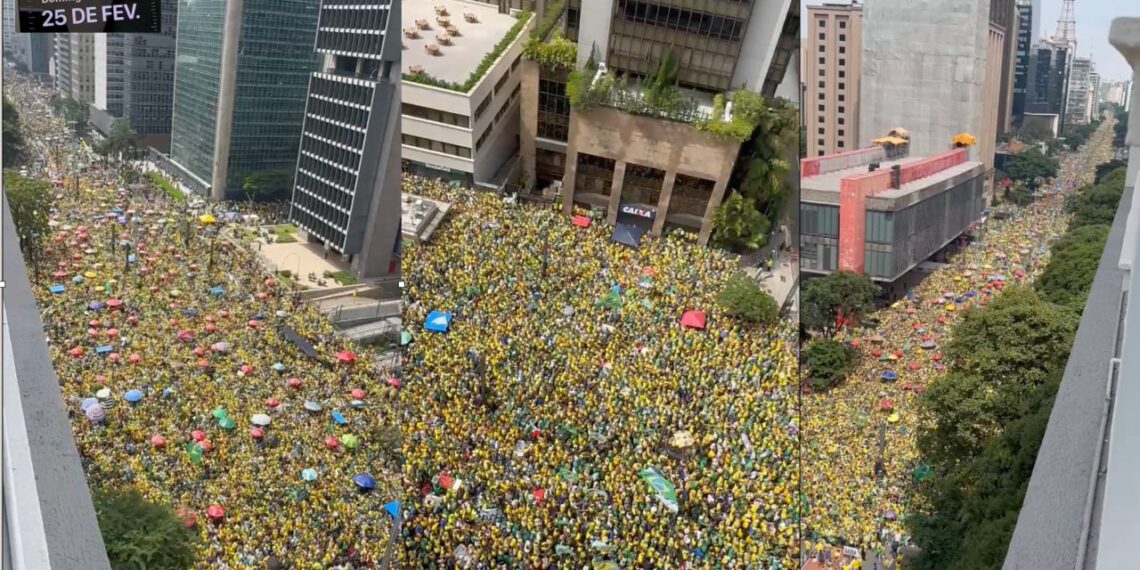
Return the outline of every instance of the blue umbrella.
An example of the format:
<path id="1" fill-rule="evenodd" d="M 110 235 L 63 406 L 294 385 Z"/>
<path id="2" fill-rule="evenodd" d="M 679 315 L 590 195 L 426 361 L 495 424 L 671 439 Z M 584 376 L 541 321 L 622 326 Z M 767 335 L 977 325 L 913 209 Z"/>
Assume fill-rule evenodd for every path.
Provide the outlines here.
<path id="1" fill-rule="evenodd" d="M 128 258 L 128 263 L 134 263 L 136 262 L 137 258 L 135 254 L 129 254 L 127 260 Z"/>
<path id="2" fill-rule="evenodd" d="M 101 309 L 104 305 L 101 301 L 93 301 L 87 306 L 91 310 L 97 310 Z"/>
<path id="3" fill-rule="evenodd" d="M 82 402 L 81 406 L 81 410 L 85 413 L 90 406 L 98 405 L 98 401 L 96 398 L 92 398 L 88 397 L 90 398 L 85 398 Z"/>
<path id="4" fill-rule="evenodd" d="M 221 286 L 215 286 L 210 288 L 210 292 L 212 295 L 219 296 L 223 294 L 225 289 Z"/>
<path id="5" fill-rule="evenodd" d="M 80 275 L 77 275 L 72 278 L 73 283 L 81 283 L 84 281 L 84 277 Z"/>
<path id="6" fill-rule="evenodd" d="M 286 370 L 286 366 L 282 363 L 281 362 L 277 362 L 272 365 L 273 370 L 277 371 L 278 372 L 282 372 Z"/>
<path id="7" fill-rule="evenodd" d="M 399 512 L 400 508 L 400 504 L 399 500 L 392 500 L 384 505 L 384 509 L 388 512 L 388 514 L 394 518 L 396 518 Z"/>
<path id="8" fill-rule="evenodd" d="M 109 353 L 112 351 L 113 347 L 109 345 L 101 345 L 96 347 L 96 353 L 101 355 Z"/>
<path id="9" fill-rule="evenodd" d="M 61 284 L 56 283 L 49 286 L 49 291 L 54 294 L 58 294 L 65 291 L 65 286 Z"/>
<path id="10" fill-rule="evenodd" d="M 366 473 L 361 473 L 356 475 L 352 478 L 353 482 L 362 490 L 371 490 L 375 488 L 376 481 L 374 477 Z"/>
<path id="11" fill-rule="evenodd" d="M 965 296 L 971 298 L 975 297 L 978 293 L 974 290 L 970 290 L 965 293 Z"/>
<path id="12" fill-rule="evenodd" d="M 125 393 L 124 398 L 127 402 L 136 403 L 143 398 L 143 394 L 140 390 L 136 389 L 131 389 Z"/>
<path id="13" fill-rule="evenodd" d="M 886 371 L 882 372 L 881 376 L 883 380 L 892 381 L 897 378 L 897 373 L 891 369 Z"/>
<path id="14" fill-rule="evenodd" d="M 338 411 L 331 411 L 330 415 L 334 422 L 340 425 L 346 424 L 347 422 L 343 415 Z"/>
<path id="15" fill-rule="evenodd" d="M 307 468 L 301 471 L 301 477 L 306 481 L 313 481 L 317 479 L 318 475 L 315 469 Z"/>

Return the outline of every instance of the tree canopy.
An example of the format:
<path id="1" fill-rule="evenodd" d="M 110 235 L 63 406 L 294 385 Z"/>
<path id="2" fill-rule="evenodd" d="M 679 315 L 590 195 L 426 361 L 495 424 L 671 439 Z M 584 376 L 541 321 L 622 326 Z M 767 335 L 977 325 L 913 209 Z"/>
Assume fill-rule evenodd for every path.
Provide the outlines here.
<path id="1" fill-rule="evenodd" d="M 1083 309 L 1105 245 L 1110 228 L 1108 225 L 1087 225 L 1076 228 L 1052 246 L 1050 262 L 1034 283 L 1034 287 L 1043 298 L 1050 302 L 1075 309 L 1079 312 Z"/>
<path id="2" fill-rule="evenodd" d="M 187 570 L 195 564 L 195 535 L 169 507 L 147 501 L 137 492 L 97 491 L 94 495 L 96 513 L 104 543 L 113 570 L 132 570 L 143 568 L 162 570 Z"/>
<path id="3" fill-rule="evenodd" d="M 1007 159 L 1005 170 L 1007 174 L 1013 181 L 1022 183 L 1032 190 L 1036 189 L 1040 181 L 1056 176 L 1060 165 L 1056 160 L 1046 156 L 1034 147 L 1020 153 L 1014 154 Z"/>
<path id="4" fill-rule="evenodd" d="M 7 169 L 3 171 L 3 189 L 20 241 L 21 249 L 26 256 L 36 252 L 41 244 L 41 238 L 48 236 L 50 229 L 49 224 L 49 212 L 53 198 L 50 185 L 47 181 L 28 178 L 13 170 Z"/>
<path id="5" fill-rule="evenodd" d="M 133 143 L 133 134 L 128 120 L 124 118 L 116 118 L 112 123 L 111 128 L 105 139 L 98 144 L 95 148 L 96 152 L 105 156 L 115 154 L 127 150 Z"/>
<path id="6" fill-rule="evenodd" d="M 857 319 L 872 309 L 875 296 L 879 292 L 879 288 L 869 277 L 848 271 L 839 271 L 826 276 L 807 280 L 802 285 L 800 314 L 803 325 L 809 329 L 830 333 L 836 330 L 837 318 L 848 319 Z"/>
<path id="7" fill-rule="evenodd" d="M 752 322 L 763 324 L 773 324 L 778 320 L 780 307 L 773 297 L 759 286 L 754 280 L 743 274 L 736 274 L 728 279 L 723 288 L 717 296 L 717 301 L 730 314 Z"/>
<path id="8" fill-rule="evenodd" d="M 831 388 L 844 378 L 850 371 L 855 362 L 857 354 L 851 347 L 844 343 L 831 339 L 818 339 L 808 344 L 804 354 L 804 360 L 808 369 L 809 382 L 814 389 L 822 391 Z"/>
<path id="9" fill-rule="evenodd" d="M 24 157 L 26 147 L 21 128 L 19 113 L 6 95 L 3 97 L 2 116 L 3 129 L 2 138 L 3 167 L 8 168 L 19 165 Z"/>
<path id="10" fill-rule="evenodd" d="M 765 244 L 770 228 L 770 220 L 756 209 L 754 204 L 738 192 L 732 192 L 715 211 L 713 221 L 713 239 L 718 245 L 733 250 L 745 252 L 757 250 Z"/>

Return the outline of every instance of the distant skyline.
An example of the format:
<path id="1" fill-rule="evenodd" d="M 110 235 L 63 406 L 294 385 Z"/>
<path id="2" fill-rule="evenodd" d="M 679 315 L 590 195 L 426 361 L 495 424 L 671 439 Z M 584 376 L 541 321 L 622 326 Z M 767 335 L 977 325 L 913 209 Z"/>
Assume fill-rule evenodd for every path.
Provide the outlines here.
<path id="1" fill-rule="evenodd" d="M 1080 57 L 1091 57 L 1095 63 L 1097 72 L 1103 80 L 1126 80 L 1131 78 L 1132 71 L 1126 60 L 1108 41 L 1108 35 L 1112 19 L 1119 17 L 1140 15 L 1140 9 L 1128 7 L 1130 3 L 1117 0 L 1075 0 L 1075 15 L 1077 31 L 1077 46 L 1076 55 Z M 1042 18 L 1040 27 L 1042 35 L 1050 35 L 1056 30 L 1058 17 L 1061 9 L 1062 0 L 1042 0 Z"/>
<path id="2" fill-rule="evenodd" d="M 1126 80 L 1131 78 L 1132 72 L 1126 60 L 1108 41 L 1108 34 L 1112 19 L 1118 17 L 1140 15 L 1140 9 L 1129 13 L 1126 7 L 1129 3 L 1119 0 L 1075 0 L 1075 15 L 1077 23 L 1077 56 L 1084 57 L 1091 56 L 1102 79 L 1115 80 Z M 1041 0 L 1040 31 L 1043 36 L 1049 36 L 1055 31 L 1061 6 L 1061 0 Z M 850 4 L 851 0 L 803 0 L 802 5 L 804 10 L 809 6 L 827 3 Z M 806 18 L 801 18 L 801 37 L 806 34 L 807 28 Z M 865 0 L 859 3 L 864 5 L 875 0 Z"/>

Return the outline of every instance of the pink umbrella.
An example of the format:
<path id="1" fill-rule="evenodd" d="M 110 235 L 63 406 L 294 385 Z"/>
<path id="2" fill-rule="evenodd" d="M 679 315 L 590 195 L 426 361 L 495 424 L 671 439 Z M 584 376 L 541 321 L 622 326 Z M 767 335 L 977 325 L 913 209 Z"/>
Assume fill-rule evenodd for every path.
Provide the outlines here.
<path id="1" fill-rule="evenodd" d="M 292 377 L 287 380 L 288 387 L 295 389 L 299 389 L 302 383 L 300 379 L 295 377 Z"/>
<path id="2" fill-rule="evenodd" d="M 263 430 L 259 427 L 254 427 L 250 429 L 250 435 L 255 439 L 261 439 L 264 434 Z"/>
<path id="3" fill-rule="evenodd" d="M 127 318 L 127 322 L 133 325 L 138 323 L 139 319 L 136 315 L 132 315 Z"/>
<path id="4" fill-rule="evenodd" d="M 164 437 L 159 434 L 155 434 L 150 438 L 150 442 L 153 446 L 157 448 L 161 448 L 165 446 L 166 441 Z"/>
<path id="5" fill-rule="evenodd" d="M 325 444 L 328 448 L 333 449 L 337 448 L 340 444 L 339 440 L 335 436 L 329 435 L 331 436 L 326 437 L 324 441 Z"/>
<path id="6" fill-rule="evenodd" d="M 120 358 L 120 357 L 119 353 L 115 352 L 113 352 L 108 355 L 108 359 L 113 362 L 118 362 Z"/>
<path id="7" fill-rule="evenodd" d="M 240 367 L 240 371 L 244 373 L 245 374 L 249 374 L 253 372 L 253 367 L 248 364 L 244 364 Z"/>
<path id="8" fill-rule="evenodd" d="M 280 402 L 277 398 L 271 397 L 266 400 L 266 405 L 270 408 L 275 408 L 279 406 Z"/>
<path id="9" fill-rule="evenodd" d="M 204 431 L 200 430 L 193 430 L 191 433 L 191 438 L 196 442 L 200 442 L 205 439 L 206 435 Z"/>
<path id="10" fill-rule="evenodd" d="M 250 328 L 257 328 L 260 322 L 254 319 L 252 319 L 248 321 L 247 326 Z"/>
<path id="11" fill-rule="evenodd" d="M 115 298 L 106 300 L 106 305 L 113 308 L 117 307 L 122 306 L 123 302 L 122 300 Z"/>
<path id="12" fill-rule="evenodd" d="M 401 382 L 398 378 L 394 376 L 390 376 L 387 380 L 388 384 L 393 387 L 397 387 L 397 388 L 401 386 Z"/>
<path id="13" fill-rule="evenodd" d="M 116 328 L 110 328 L 105 331 L 105 334 L 110 337 L 114 337 L 118 335 L 120 331 Z"/>
<path id="14" fill-rule="evenodd" d="M 88 323 L 90 327 L 94 327 L 96 328 L 101 326 L 101 322 L 100 321 L 96 319 L 92 319 Z"/>
<path id="15" fill-rule="evenodd" d="M 134 363 L 139 363 L 141 360 L 141 355 L 137 353 L 131 353 L 128 357 L 129 362 Z"/>
<path id="16" fill-rule="evenodd" d="M 343 363 L 350 363 L 355 361 L 356 356 L 353 352 L 349 351 L 339 351 L 336 355 L 337 360 Z"/>
<path id="17" fill-rule="evenodd" d="M 206 511 L 207 516 L 213 521 L 217 522 L 221 521 L 224 516 L 224 509 L 219 505 L 215 504 L 209 506 Z"/>
<path id="18" fill-rule="evenodd" d="M 356 388 L 351 391 L 352 398 L 357 400 L 361 400 L 365 397 L 365 393 L 361 388 Z"/>
<path id="19" fill-rule="evenodd" d="M 193 332 L 189 330 L 183 329 L 177 333 L 178 340 L 186 342 L 193 339 Z"/>

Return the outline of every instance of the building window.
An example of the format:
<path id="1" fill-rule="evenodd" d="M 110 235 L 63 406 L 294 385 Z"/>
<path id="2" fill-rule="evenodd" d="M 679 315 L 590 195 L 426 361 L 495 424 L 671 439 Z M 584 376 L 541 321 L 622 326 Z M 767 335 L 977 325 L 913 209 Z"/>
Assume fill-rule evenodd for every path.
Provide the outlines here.
<path id="1" fill-rule="evenodd" d="M 843 94 L 839 94 L 838 97 L 838 101 L 840 102 L 844 102 L 845 100 L 845 95 Z"/>
<path id="2" fill-rule="evenodd" d="M 825 100 L 825 93 L 822 93 L 822 92 L 818 94 L 818 99 L 822 101 Z"/>
<path id="3" fill-rule="evenodd" d="M 838 60 L 838 64 L 841 66 L 845 66 L 845 58 L 841 58 Z"/>
<path id="4" fill-rule="evenodd" d="M 846 29 L 846 20 L 839 20 L 838 25 L 839 28 L 842 29 Z"/>
<path id="5" fill-rule="evenodd" d="M 841 139 L 840 141 L 837 141 L 837 148 L 844 148 L 844 143 Z"/>
<path id="6" fill-rule="evenodd" d="M 825 75 L 825 71 L 827 70 L 821 69 L 819 71 L 819 75 L 820 77 L 824 77 Z"/>
<path id="7" fill-rule="evenodd" d="M 825 106 L 823 105 L 819 105 L 818 108 L 819 111 L 822 112 L 825 110 Z"/>
<path id="8" fill-rule="evenodd" d="M 844 125 L 845 123 L 845 118 L 841 117 L 837 118 L 837 124 L 840 125 Z"/>
<path id="9" fill-rule="evenodd" d="M 825 65 L 825 59 L 824 57 L 820 57 L 818 60 L 820 65 Z"/>
<path id="10" fill-rule="evenodd" d="M 838 51 L 838 53 L 843 54 L 847 53 L 846 52 L 846 50 L 845 46 L 839 46 Z"/>
<path id="11" fill-rule="evenodd" d="M 825 88 L 825 81 L 822 81 L 822 80 L 818 82 L 818 87 L 822 89 Z"/>
<path id="12" fill-rule="evenodd" d="M 820 150 L 817 152 L 817 156 L 823 156 L 825 155 L 825 151 L 824 150 Z M 822 144 L 822 141 L 819 143 Z"/>
<path id="13" fill-rule="evenodd" d="M 821 128 L 818 128 L 818 133 L 819 135 L 823 135 L 825 134 L 825 130 L 823 127 L 819 127 Z"/>
<path id="14" fill-rule="evenodd" d="M 446 154 L 457 156 L 464 158 L 471 158 L 471 149 L 461 146 L 421 137 L 403 134 L 402 139 L 403 144 Z"/>
<path id="15" fill-rule="evenodd" d="M 818 21 L 818 26 L 821 28 L 825 28 L 826 26 L 826 19 L 821 19 L 819 20 Z"/>
<path id="16" fill-rule="evenodd" d="M 820 41 L 824 41 L 825 39 L 825 33 L 821 32 L 820 34 L 819 32 L 819 39 Z"/>
<path id="17" fill-rule="evenodd" d="M 840 82 L 839 84 L 838 82 L 838 89 L 840 90 L 844 90 L 845 88 L 845 84 L 844 82 Z"/>
<path id="18" fill-rule="evenodd" d="M 825 121 L 825 117 L 821 115 L 819 116 L 818 117 L 818 122 L 820 123 L 824 123 Z"/>
<path id="19" fill-rule="evenodd" d="M 469 127 L 469 117 L 462 115 L 415 105 L 407 103 L 403 103 L 401 109 L 401 115 L 414 117 L 436 122 L 463 127 L 465 128 Z"/>
<path id="20" fill-rule="evenodd" d="M 840 42 L 844 42 L 846 38 L 846 35 L 844 34 L 840 34 L 839 36 L 839 40 Z"/>
<path id="21" fill-rule="evenodd" d="M 839 129 L 837 134 L 841 137 L 845 136 L 845 132 L 844 129 Z"/>
<path id="22" fill-rule="evenodd" d="M 845 107 L 843 106 L 839 106 L 838 108 L 838 112 L 840 113 L 844 113 L 845 111 Z"/>
<path id="23" fill-rule="evenodd" d="M 840 70 L 838 73 L 838 77 L 841 78 L 845 78 L 845 72 L 844 70 Z"/>
<path id="24" fill-rule="evenodd" d="M 823 139 L 818 139 L 817 142 L 819 146 L 824 146 L 825 144 L 825 140 Z M 822 155 L 823 153 L 821 150 L 820 154 Z"/>

